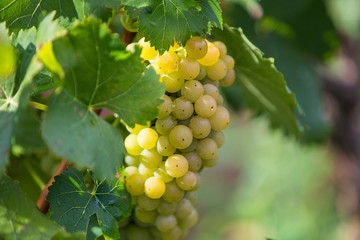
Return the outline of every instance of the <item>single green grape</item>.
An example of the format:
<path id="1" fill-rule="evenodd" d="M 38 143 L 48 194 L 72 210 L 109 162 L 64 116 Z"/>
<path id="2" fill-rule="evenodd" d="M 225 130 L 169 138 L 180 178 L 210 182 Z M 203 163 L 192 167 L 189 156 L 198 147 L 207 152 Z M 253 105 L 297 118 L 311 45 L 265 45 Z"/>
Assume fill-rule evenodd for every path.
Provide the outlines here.
<path id="1" fill-rule="evenodd" d="M 158 153 L 159 153 L 163 156 L 169 156 L 174 154 L 176 150 L 176 148 L 170 144 L 170 142 L 168 136 L 160 136 L 158 139 L 157 145 L 157 149 Z"/>
<path id="2" fill-rule="evenodd" d="M 171 73 L 166 75 L 163 75 L 162 77 L 162 81 L 165 83 L 166 87 L 166 91 L 170 93 L 174 93 L 180 90 L 182 85 L 184 84 L 184 78 L 183 78 L 180 76 L 178 71 L 175 71 Z"/>
<path id="3" fill-rule="evenodd" d="M 177 226 L 173 227 L 170 231 L 165 232 L 161 232 L 161 234 L 162 240 L 177 240 L 181 239 L 182 233 L 183 233 L 181 228 Z"/>
<path id="4" fill-rule="evenodd" d="M 168 216 L 174 214 L 177 208 L 177 204 L 171 203 L 168 202 L 162 199 L 160 202 L 159 206 L 157 208 L 158 213 L 163 216 Z"/>
<path id="5" fill-rule="evenodd" d="M 191 130 L 194 137 L 198 139 L 202 139 L 208 136 L 211 130 L 211 125 L 209 120 L 200 116 L 195 116 L 191 118 L 189 125 L 190 130 Z"/>
<path id="6" fill-rule="evenodd" d="M 162 197 L 164 200 L 170 203 L 176 203 L 180 201 L 183 197 L 184 195 L 184 191 L 178 187 L 175 181 L 172 181 L 166 184 L 166 189 L 164 194 Z"/>
<path id="7" fill-rule="evenodd" d="M 197 196 L 196 191 L 189 191 L 188 193 L 187 191 L 184 198 L 188 199 L 192 204 L 196 204 L 195 203 L 197 199 Z"/>
<path id="8" fill-rule="evenodd" d="M 158 132 L 163 135 L 168 135 L 173 128 L 177 125 L 177 121 L 175 117 L 173 115 L 169 115 L 169 116 L 164 118 L 160 118 L 156 120 L 155 127 L 157 131 Z"/>
<path id="9" fill-rule="evenodd" d="M 206 55 L 208 48 L 208 46 L 206 42 L 203 38 L 199 37 L 193 37 L 186 41 L 185 47 L 188 57 L 194 59 L 198 59 L 202 58 Z"/>
<path id="10" fill-rule="evenodd" d="M 234 68 L 235 63 L 234 59 L 230 56 L 228 55 L 226 55 L 221 58 L 223 60 L 226 65 L 228 71 L 229 71 Z"/>
<path id="11" fill-rule="evenodd" d="M 169 116 L 171 114 L 172 106 L 172 101 L 170 97 L 166 95 L 163 95 L 162 98 L 164 101 L 159 107 L 160 112 L 159 110 L 158 118 L 163 118 Z"/>
<path id="12" fill-rule="evenodd" d="M 219 97 L 220 93 L 219 92 L 218 87 L 214 86 L 216 85 L 210 84 L 205 84 L 203 85 L 204 89 L 204 94 L 207 95 L 212 96 L 215 100 Z"/>
<path id="13" fill-rule="evenodd" d="M 200 66 L 198 62 L 187 58 L 183 58 L 185 59 L 181 59 L 179 66 L 178 71 L 181 77 L 188 80 L 194 79 L 200 72 Z"/>
<path id="14" fill-rule="evenodd" d="M 189 171 L 197 172 L 201 167 L 202 161 L 200 157 L 195 151 L 195 148 L 193 152 L 183 153 L 184 157 L 187 159 L 189 167 Z"/>
<path id="15" fill-rule="evenodd" d="M 140 146 L 145 149 L 151 149 L 155 147 L 158 138 L 158 134 L 157 133 L 154 129 L 150 128 L 144 128 L 138 133 L 137 137 L 137 141 Z"/>
<path id="16" fill-rule="evenodd" d="M 126 190 L 133 196 L 139 196 L 144 193 L 144 184 L 146 179 L 143 175 L 139 174 L 134 174 L 127 178 L 126 179 L 126 184 L 125 182 Z"/>
<path id="17" fill-rule="evenodd" d="M 215 99 L 212 97 L 208 95 L 204 95 L 200 97 L 199 98 L 194 105 L 195 111 L 198 115 L 202 117 L 207 118 L 211 116 L 215 113 L 217 109 L 217 105 Z"/>
<path id="18" fill-rule="evenodd" d="M 215 131 L 220 131 L 226 128 L 228 125 L 230 121 L 230 115 L 228 111 L 225 107 L 221 106 L 219 106 L 216 111 L 209 119 L 211 126 L 211 128 Z"/>
<path id="19" fill-rule="evenodd" d="M 222 59 L 218 59 L 218 61 L 213 65 L 207 67 L 207 76 L 212 80 L 220 80 L 226 76 L 228 70 L 227 69 L 226 65 Z"/>
<path id="20" fill-rule="evenodd" d="M 216 142 L 212 139 L 210 138 L 206 138 L 198 141 L 198 145 L 196 151 L 199 156 L 203 159 L 210 159 L 214 157 L 217 152 L 218 147 L 217 146 Z"/>
<path id="21" fill-rule="evenodd" d="M 190 129 L 186 126 L 182 125 L 178 125 L 171 129 L 171 130 L 169 134 L 169 140 L 171 144 L 172 145 L 177 148 L 180 149 L 184 149 L 190 146 L 191 143 L 193 139 L 193 136 Z"/>
<path id="22" fill-rule="evenodd" d="M 152 177 L 153 175 L 153 173 L 155 169 L 150 168 L 146 167 L 143 163 L 140 163 L 138 167 L 138 170 L 139 174 L 143 175 L 146 178 Z"/>
<path id="23" fill-rule="evenodd" d="M 194 108 L 192 103 L 186 99 L 182 97 L 178 97 L 180 98 L 175 99 L 173 103 L 172 114 L 178 119 L 183 120 L 187 119 L 191 117 L 194 111 Z"/>
<path id="24" fill-rule="evenodd" d="M 165 190 L 165 183 L 160 178 L 154 177 L 149 177 L 145 182 L 145 193 L 149 198 L 154 199 L 159 199 L 164 194 Z"/>
<path id="25" fill-rule="evenodd" d="M 153 210 L 151 211 L 147 211 L 138 206 L 136 206 L 135 211 L 135 217 L 139 220 L 144 223 L 151 223 L 155 221 L 158 215 L 157 211 Z"/>
<path id="26" fill-rule="evenodd" d="M 184 83 L 181 89 L 181 96 L 193 103 L 202 95 L 204 94 L 204 90 L 203 86 L 199 81 L 195 80 L 189 80 Z"/>
<path id="27" fill-rule="evenodd" d="M 156 218 L 155 223 L 156 227 L 162 232 L 167 232 L 171 230 L 172 228 L 176 226 L 177 222 L 177 220 L 175 216 L 174 215 L 164 216 L 160 215 Z"/>
<path id="28" fill-rule="evenodd" d="M 232 70 L 228 71 L 224 78 L 220 80 L 220 86 L 225 87 L 231 86 L 235 81 L 236 75 L 234 69 L 230 69 Z"/>
<path id="29" fill-rule="evenodd" d="M 218 156 L 217 154 L 212 158 L 207 160 L 203 159 L 202 162 L 202 166 L 210 168 L 216 166 L 218 162 Z"/>
<path id="30" fill-rule="evenodd" d="M 220 93 L 218 97 L 216 100 L 217 106 L 219 106 L 223 105 L 224 101 L 224 99 L 222 95 Z"/>
<path id="31" fill-rule="evenodd" d="M 146 194 L 142 194 L 137 198 L 137 202 L 138 206 L 147 211 L 152 211 L 157 209 L 160 204 L 161 200 L 159 199 L 155 199 L 149 198 Z"/>
<path id="32" fill-rule="evenodd" d="M 178 223 L 180 227 L 185 229 L 190 228 L 195 225 L 198 219 L 198 213 L 195 208 L 192 208 L 192 213 L 191 211 L 190 215 L 183 219 L 179 219 L 179 221 Z"/>
<path id="33" fill-rule="evenodd" d="M 187 191 L 192 190 L 196 185 L 197 181 L 197 177 L 195 173 L 191 171 L 188 171 L 184 176 L 176 178 L 176 182 L 177 184 L 182 190 Z"/>
<path id="34" fill-rule="evenodd" d="M 146 167 L 150 169 L 154 169 L 157 168 L 162 161 L 163 160 L 163 156 L 158 152 L 156 148 L 152 148 L 154 149 L 145 149 L 141 152 L 139 157 L 140 163 L 141 163 Z"/>
<path id="35" fill-rule="evenodd" d="M 168 158 L 165 162 L 165 167 L 166 171 L 170 176 L 178 178 L 184 176 L 188 170 L 188 162 L 186 158 L 182 155 L 180 154 L 176 154 L 169 157 Z"/>
<path id="36" fill-rule="evenodd" d="M 178 204 L 176 210 L 175 216 L 182 219 L 187 217 L 191 214 L 193 210 L 193 206 L 190 200 L 186 198 L 183 198 Z"/>
<path id="37" fill-rule="evenodd" d="M 133 156 L 129 154 L 126 154 L 124 160 L 127 166 L 133 166 L 137 167 L 139 165 L 140 161 L 138 156 Z"/>
<path id="38" fill-rule="evenodd" d="M 137 139 L 137 135 L 133 134 L 129 134 L 125 139 L 124 142 L 125 148 L 128 153 L 134 156 L 138 156 L 141 152 L 143 149 L 138 143 Z"/>
<path id="39" fill-rule="evenodd" d="M 138 173 L 138 168 L 134 166 L 129 166 L 125 168 L 124 169 L 124 173 L 126 177 L 129 177 L 134 174 Z"/>

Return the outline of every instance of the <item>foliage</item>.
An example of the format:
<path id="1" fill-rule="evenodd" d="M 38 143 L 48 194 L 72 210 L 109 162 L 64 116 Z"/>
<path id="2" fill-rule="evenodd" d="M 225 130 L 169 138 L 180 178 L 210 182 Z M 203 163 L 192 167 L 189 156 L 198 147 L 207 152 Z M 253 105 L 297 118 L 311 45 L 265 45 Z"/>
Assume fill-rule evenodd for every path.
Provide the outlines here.
<path id="1" fill-rule="evenodd" d="M 157 116 L 165 89 L 164 84 L 159 82 L 159 76 L 153 68 L 148 68 L 140 58 L 141 50 L 137 47 L 129 52 L 121 40 L 121 36 L 111 28 L 112 22 L 120 12 L 127 10 L 127 14 L 140 23 L 137 38 L 143 36 L 162 53 L 177 41 L 183 43 L 191 36 L 211 34 L 213 38 L 224 41 L 229 47 L 229 52 L 237 62 L 236 69 L 238 76 L 237 85 L 241 90 L 249 108 L 268 115 L 273 126 L 284 128 L 288 134 L 299 136 L 302 130 L 296 115 L 298 107 L 294 94 L 290 91 L 283 76 L 276 68 L 272 59 L 263 57 L 262 52 L 252 44 L 239 29 L 233 29 L 224 24 L 218 0 L 154 1 L 110 0 L 102 1 L 88 0 L 44 1 L 26 0 L 0 0 L 0 46 L 2 57 L 0 61 L 0 189 L 0 233 L 6 240 L 25 237 L 36 239 L 46 229 L 45 239 L 85 238 L 94 239 L 101 235 L 110 239 L 118 239 L 117 222 L 130 214 L 132 210 L 127 194 L 119 180 L 114 178 L 115 173 L 121 170 L 125 150 L 123 140 L 127 133 L 118 123 L 125 123 L 131 127 L 138 123 L 150 122 Z M 38 212 L 34 206 L 35 195 L 46 185 L 60 158 L 66 159 L 74 167 L 57 176 L 48 196 L 52 221 Z M 109 110 L 113 117 L 104 119 L 100 115 Z M 30 188 L 26 180 L 38 185 Z M 20 186 L 12 180 L 7 175 L 20 181 Z M 91 178 L 82 172 L 91 171 Z M 60 226 L 64 227 L 69 233 L 65 232 Z M 24 194 L 29 194 L 30 201 Z M 13 200 L 22 198 L 21 202 Z"/>
<path id="2" fill-rule="evenodd" d="M 104 236 L 113 239 L 119 239 L 118 225 L 116 221 L 124 219 L 130 215 L 131 203 L 130 196 L 124 191 L 124 187 L 118 178 L 108 183 L 105 180 L 101 181 L 94 179 L 95 185 L 91 192 L 86 186 L 81 172 L 73 168 L 69 168 L 69 170 L 64 172 L 60 175 L 55 177 L 55 181 L 49 189 L 49 193 L 47 197 L 51 204 L 51 218 L 70 232 L 85 231 L 91 227 L 90 218 L 94 215 L 96 220 L 96 225 L 100 227 Z"/>

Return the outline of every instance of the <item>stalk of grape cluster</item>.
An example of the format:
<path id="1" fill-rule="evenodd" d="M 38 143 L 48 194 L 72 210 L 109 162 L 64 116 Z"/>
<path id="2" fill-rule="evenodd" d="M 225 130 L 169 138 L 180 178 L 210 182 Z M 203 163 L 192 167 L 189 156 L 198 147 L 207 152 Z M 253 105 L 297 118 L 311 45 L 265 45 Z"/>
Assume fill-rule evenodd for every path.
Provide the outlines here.
<path id="1" fill-rule="evenodd" d="M 223 106 L 224 99 L 217 88 L 230 86 L 235 80 L 234 59 L 228 55 L 226 46 L 221 41 L 211 42 L 199 37 L 191 37 L 183 47 L 176 43 L 167 51 L 161 55 L 147 42 L 142 39 L 137 43 L 142 48 L 141 57 L 151 65 L 160 76 L 160 81 L 166 84 L 166 94 L 162 97 L 163 103 L 159 106 L 160 111 L 153 125 L 149 122 L 145 125 L 136 124 L 134 128 L 126 127 L 130 133 L 125 140 L 126 155 L 124 172 L 126 190 L 131 194 L 134 210 L 132 217 L 119 223 L 122 239 L 135 240 L 161 239 L 166 240 L 176 240 L 184 238 L 188 230 L 198 221 L 198 213 L 194 206 L 196 199 L 196 190 L 201 186 L 201 177 L 200 172 L 207 167 L 214 167 L 218 161 L 217 151 L 224 143 L 224 135 L 221 131 L 228 126 L 230 119 L 229 111 Z"/>

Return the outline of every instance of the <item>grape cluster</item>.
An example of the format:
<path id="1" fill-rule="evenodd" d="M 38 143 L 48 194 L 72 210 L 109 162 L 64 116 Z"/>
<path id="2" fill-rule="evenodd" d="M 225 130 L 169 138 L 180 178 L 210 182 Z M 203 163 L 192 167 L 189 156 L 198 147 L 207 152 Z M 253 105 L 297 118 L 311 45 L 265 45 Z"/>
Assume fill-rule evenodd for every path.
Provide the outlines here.
<path id="1" fill-rule="evenodd" d="M 223 105 L 224 100 L 218 89 L 219 86 L 228 87 L 235 81 L 234 59 L 227 54 L 226 46 L 220 41 L 210 42 L 200 37 L 193 37 L 187 41 L 185 46 L 181 47 L 177 43 L 162 55 L 142 39 L 138 43 L 142 48 L 141 57 L 148 62 L 160 75 L 160 81 L 165 83 L 166 89 L 157 119 L 152 124 L 142 125 L 136 124 L 134 128 L 126 127 L 130 133 L 125 140 L 125 147 L 128 153 L 125 158 L 126 166 L 124 170 L 126 188 L 132 197 L 134 207 L 133 222 L 129 224 L 128 220 L 124 223 L 125 239 L 133 240 L 138 239 L 146 240 L 152 239 L 175 240 L 185 238 L 188 229 L 197 222 L 198 214 L 193 205 L 196 199 L 196 191 L 201 183 L 200 171 L 205 167 L 214 167 L 218 161 L 217 150 L 224 144 L 224 135 L 221 131 L 228 126 L 230 119 L 229 112 Z"/>

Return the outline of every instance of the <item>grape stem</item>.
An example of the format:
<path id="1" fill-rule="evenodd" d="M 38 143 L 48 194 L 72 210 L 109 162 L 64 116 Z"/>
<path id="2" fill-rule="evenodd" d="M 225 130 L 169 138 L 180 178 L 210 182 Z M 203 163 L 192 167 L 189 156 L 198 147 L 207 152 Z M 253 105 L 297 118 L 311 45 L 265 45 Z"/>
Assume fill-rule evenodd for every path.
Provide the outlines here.
<path id="1" fill-rule="evenodd" d="M 124 27 L 122 35 L 122 42 L 126 45 L 130 44 L 132 42 L 136 35 L 136 32 L 131 32 L 127 30 Z"/>
<path id="2" fill-rule="evenodd" d="M 31 101 L 30 102 L 31 106 L 35 108 L 43 111 L 47 111 L 47 106 L 43 104 L 37 102 Z"/>

